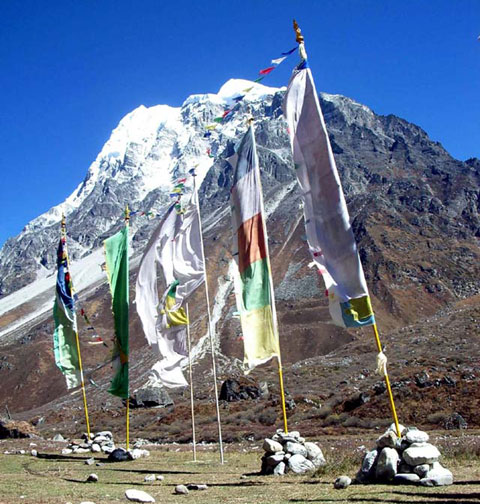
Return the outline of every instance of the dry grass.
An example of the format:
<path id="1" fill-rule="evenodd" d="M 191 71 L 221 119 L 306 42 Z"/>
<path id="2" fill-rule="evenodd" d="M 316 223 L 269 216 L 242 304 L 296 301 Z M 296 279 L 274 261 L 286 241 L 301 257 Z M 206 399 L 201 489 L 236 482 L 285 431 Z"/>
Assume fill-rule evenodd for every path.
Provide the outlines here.
<path id="1" fill-rule="evenodd" d="M 199 446 L 198 462 L 194 463 L 188 446 L 170 445 L 151 447 L 151 457 L 131 462 L 88 466 L 85 462 L 89 455 L 61 457 L 59 447 L 52 444 L 36 446 L 41 456 L 2 454 L 6 450 L 22 448 L 31 449 L 27 440 L 2 442 L 0 446 L 0 503 L 55 504 L 78 504 L 83 501 L 92 501 L 96 503 L 126 502 L 125 490 L 131 488 L 142 489 L 154 497 L 158 503 L 178 503 L 182 498 L 194 503 L 217 503 L 228 504 L 325 502 L 346 503 L 386 503 L 419 502 L 424 504 L 467 503 L 480 502 L 480 444 L 478 436 L 469 435 L 456 438 L 453 443 L 439 435 L 439 441 L 444 441 L 445 465 L 454 471 L 455 486 L 439 488 L 420 488 L 408 486 L 352 486 L 343 491 L 334 490 L 332 484 L 335 478 L 342 474 L 354 475 L 361 460 L 363 444 L 370 445 L 371 439 L 360 439 L 354 436 L 326 437 L 321 441 L 328 464 L 314 475 L 304 476 L 266 477 L 257 475 L 261 450 L 258 443 L 225 445 L 225 465 L 220 465 L 217 446 Z M 175 485 L 190 483 L 207 483 L 207 491 L 191 491 L 188 496 L 174 495 Z M 143 478 L 148 474 L 162 474 L 165 478 L 163 482 L 145 483 Z M 94 471 L 99 477 L 99 483 L 85 483 L 87 476 Z"/>

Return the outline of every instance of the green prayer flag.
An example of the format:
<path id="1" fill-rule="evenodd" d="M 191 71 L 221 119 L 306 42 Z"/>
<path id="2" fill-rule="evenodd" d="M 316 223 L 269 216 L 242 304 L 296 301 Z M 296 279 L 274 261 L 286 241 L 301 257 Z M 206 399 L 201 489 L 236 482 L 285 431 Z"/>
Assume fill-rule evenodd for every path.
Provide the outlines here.
<path id="1" fill-rule="evenodd" d="M 104 242 L 106 261 L 106 267 L 112 298 L 112 310 L 114 318 L 115 338 L 112 359 L 114 363 L 115 374 L 108 392 L 125 399 L 129 398 L 129 377 L 128 366 L 129 344 L 129 272 L 128 249 L 128 224 L 123 229 Z"/>

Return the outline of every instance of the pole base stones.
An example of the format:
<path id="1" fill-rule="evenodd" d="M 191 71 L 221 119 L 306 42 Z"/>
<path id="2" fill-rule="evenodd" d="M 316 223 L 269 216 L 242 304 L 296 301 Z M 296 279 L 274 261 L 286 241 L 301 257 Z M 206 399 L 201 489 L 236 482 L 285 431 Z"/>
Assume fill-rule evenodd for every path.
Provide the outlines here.
<path id="1" fill-rule="evenodd" d="M 452 472 L 442 466 L 438 460 L 441 456 L 440 451 L 433 445 L 429 443 L 429 435 L 425 432 L 421 431 L 414 427 L 407 428 L 400 426 L 401 438 L 397 437 L 395 426 L 392 424 L 386 432 L 376 440 L 376 448 L 367 453 L 363 459 L 362 466 L 355 478 L 355 482 L 363 484 L 378 483 L 407 484 L 425 486 L 437 486 L 450 485 L 454 482 Z"/>
<path id="2" fill-rule="evenodd" d="M 298 431 L 293 431 L 286 434 L 281 430 L 277 430 L 276 434 L 270 438 L 265 439 L 263 445 L 264 454 L 262 458 L 261 474 L 270 475 L 282 475 L 288 472 L 292 472 L 297 474 L 301 474 L 312 471 L 326 463 L 321 448 L 315 443 L 305 441 Z"/>

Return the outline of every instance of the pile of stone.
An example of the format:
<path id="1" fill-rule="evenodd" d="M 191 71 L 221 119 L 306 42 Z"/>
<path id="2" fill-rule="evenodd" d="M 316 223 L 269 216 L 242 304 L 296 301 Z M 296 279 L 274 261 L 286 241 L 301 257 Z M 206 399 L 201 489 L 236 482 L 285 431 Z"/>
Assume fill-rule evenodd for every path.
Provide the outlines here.
<path id="1" fill-rule="evenodd" d="M 290 471 L 294 473 L 300 474 L 312 471 L 326 463 L 321 449 L 316 443 L 310 442 L 306 442 L 304 438 L 300 436 L 299 431 L 292 431 L 287 434 L 281 430 L 277 430 L 276 434 L 270 438 L 264 439 L 263 448 L 265 453 L 262 457 L 261 474 L 269 475 L 267 474 L 282 475 Z"/>
<path id="2" fill-rule="evenodd" d="M 90 440 L 85 432 L 81 439 L 72 441 L 60 452 L 64 455 L 75 453 L 79 454 L 84 453 L 100 453 L 111 454 L 116 448 L 113 439 L 113 434 L 109 431 L 102 431 L 95 434 L 90 432 Z"/>
<path id="3" fill-rule="evenodd" d="M 453 481 L 453 476 L 451 472 L 440 464 L 439 459 L 441 455 L 438 449 L 433 445 L 429 443 L 429 434 L 414 427 L 400 427 L 401 438 L 397 437 L 395 425 L 392 424 L 388 430 L 376 440 L 376 448 L 368 452 L 363 459 L 362 466 L 355 478 L 355 482 L 364 484 L 375 483 L 410 484 L 425 486 L 436 486 L 451 485 Z"/>

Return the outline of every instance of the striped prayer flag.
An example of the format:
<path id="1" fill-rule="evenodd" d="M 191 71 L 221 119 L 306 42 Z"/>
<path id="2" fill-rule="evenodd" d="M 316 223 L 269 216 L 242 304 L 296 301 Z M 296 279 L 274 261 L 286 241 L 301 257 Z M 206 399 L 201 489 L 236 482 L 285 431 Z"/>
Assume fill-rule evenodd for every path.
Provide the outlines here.
<path id="1" fill-rule="evenodd" d="M 258 158 L 256 150 L 253 128 L 251 125 L 242 140 L 234 159 L 234 176 L 230 199 L 233 231 L 233 254 L 238 268 L 235 280 L 235 288 L 244 341 L 244 362 L 247 372 L 275 356 L 279 356 L 279 348 L 278 331 L 273 316 L 272 302 L 273 298 L 273 289 L 267 255 L 267 247 L 263 213 L 263 206 Z"/>
<path id="2" fill-rule="evenodd" d="M 355 327 L 375 324 L 375 320 L 364 275 L 351 225 L 347 207 L 312 75 L 305 59 L 294 71 L 285 96 L 284 111 L 288 125 L 297 177 L 301 190 L 304 206 L 304 216 L 307 239 L 313 259 L 323 277 L 327 291 L 330 313 L 334 322 L 342 327 Z"/>
<path id="3" fill-rule="evenodd" d="M 78 353 L 76 344 L 77 332 L 77 323 L 75 307 L 75 297 L 73 290 L 72 282 L 69 270 L 66 245 L 66 239 L 61 237 L 57 251 L 57 270 L 56 293 L 53 312 L 54 316 L 55 326 L 53 339 L 55 363 L 65 376 L 67 387 L 69 389 L 79 386 L 81 383 L 81 378 Z"/>

